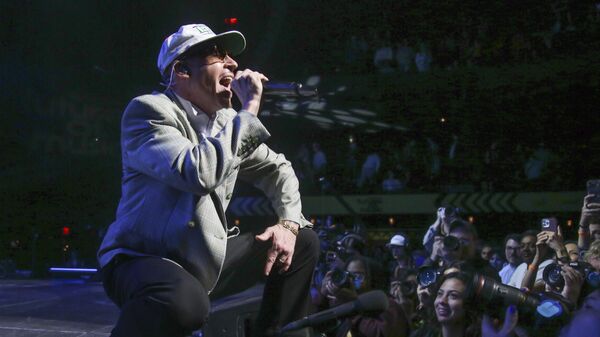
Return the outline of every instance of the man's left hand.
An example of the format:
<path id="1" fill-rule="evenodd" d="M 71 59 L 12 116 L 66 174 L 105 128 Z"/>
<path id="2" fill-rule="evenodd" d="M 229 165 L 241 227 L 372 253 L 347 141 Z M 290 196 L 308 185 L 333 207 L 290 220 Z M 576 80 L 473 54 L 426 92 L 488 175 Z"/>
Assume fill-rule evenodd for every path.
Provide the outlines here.
<path id="1" fill-rule="evenodd" d="M 277 264 L 280 269 L 280 273 L 285 272 L 288 270 L 291 264 L 296 241 L 296 236 L 289 230 L 278 224 L 269 227 L 261 234 L 256 236 L 255 239 L 259 241 L 264 242 L 271 240 L 272 242 L 272 247 L 268 250 L 266 263 L 264 271 L 267 276 L 271 273 L 273 266 Z"/>

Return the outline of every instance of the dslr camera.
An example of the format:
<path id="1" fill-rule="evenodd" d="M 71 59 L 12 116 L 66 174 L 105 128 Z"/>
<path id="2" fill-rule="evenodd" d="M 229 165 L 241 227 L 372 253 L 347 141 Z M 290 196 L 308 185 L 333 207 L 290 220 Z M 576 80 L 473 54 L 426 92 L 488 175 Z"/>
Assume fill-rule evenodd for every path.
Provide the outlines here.
<path id="1" fill-rule="evenodd" d="M 571 262 L 567 264 L 574 269 L 584 277 L 585 282 L 593 288 L 598 288 L 600 285 L 600 273 L 596 272 L 593 267 L 589 264 L 585 262 Z M 545 267 L 543 273 L 543 278 L 545 282 L 553 288 L 559 289 L 563 288 L 565 284 L 565 280 L 561 273 L 561 266 L 555 263 L 552 263 Z"/>
<path id="2" fill-rule="evenodd" d="M 451 251 L 455 251 L 459 249 L 461 244 L 459 239 L 454 236 L 449 235 L 444 237 L 443 242 L 443 247 L 448 250 Z"/>
<path id="3" fill-rule="evenodd" d="M 429 287 L 437 282 L 438 278 L 439 280 L 443 272 L 441 270 L 435 267 L 431 266 L 424 266 L 419 269 L 417 276 L 417 283 L 422 287 Z"/>
<path id="4" fill-rule="evenodd" d="M 560 297 L 556 297 L 549 293 L 540 294 L 525 292 L 517 288 L 500 283 L 489 277 L 477 274 L 474 274 L 472 280 L 471 287 L 475 296 L 490 303 L 502 302 L 507 305 L 513 304 L 526 309 L 526 311 L 535 311 L 542 316 L 546 318 L 552 318 L 557 317 L 568 311 L 568 306 L 561 301 Z M 423 287 L 428 287 L 439 282 L 443 271 L 429 266 L 420 268 L 417 278 L 419 284 Z"/>
<path id="5" fill-rule="evenodd" d="M 352 284 L 354 276 L 350 273 L 347 271 L 337 268 L 336 268 L 332 270 L 332 273 L 330 277 L 332 282 L 336 287 L 341 288 L 350 288 L 354 286 Z"/>

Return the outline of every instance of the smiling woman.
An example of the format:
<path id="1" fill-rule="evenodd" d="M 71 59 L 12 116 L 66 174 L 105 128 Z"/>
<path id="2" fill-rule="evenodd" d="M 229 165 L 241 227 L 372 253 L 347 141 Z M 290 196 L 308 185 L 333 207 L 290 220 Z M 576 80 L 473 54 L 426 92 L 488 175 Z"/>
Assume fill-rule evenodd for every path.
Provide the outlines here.
<path id="1" fill-rule="evenodd" d="M 473 300 L 472 285 L 472 275 L 462 272 L 454 272 L 444 276 L 437 289 L 433 307 L 432 322 L 415 331 L 410 337 L 431 337 L 435 336 L 450 337 L 470 337 L 481 336 L 481 314 L 483 311 Z"/>

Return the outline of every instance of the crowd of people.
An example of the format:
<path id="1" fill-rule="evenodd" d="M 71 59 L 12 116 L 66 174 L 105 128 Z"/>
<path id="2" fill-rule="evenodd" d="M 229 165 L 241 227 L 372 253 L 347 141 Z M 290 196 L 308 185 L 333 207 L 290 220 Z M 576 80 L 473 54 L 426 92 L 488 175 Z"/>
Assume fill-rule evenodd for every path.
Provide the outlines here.
<path id="1" fill-rule="evenodd" d="M 403 23 L 402 27 L 380 27 L 370 32 L 371 36 L 365 36 L 365 32 L 354 34 L 348 39 L 345 54 L 346 65 L 350 70 L 359 72 L 375 68 L 380 74 L 417 73 L 429 72 L 433 69 L 451 69 L 461 66 L 496 64 L 500 61 L 527 62 L 546 57 L 597 32 L 600 21 L 600 5 L 591 1 L 577 1 L 561 0 L 542 3 L 520 9 L 513 5 L 508 8 L 501 2 L 490 2 L 488 10 L 458 10 L 454 13 L 444 13 L 453 17 L 447 21 L 436 20 L 423 14 L 431 11 L 455 8 L 457 4 L 448 4 L 432 8 L 430 3 L 403 3 L 396 4 L 398 11 L 388 19 Z M 500 19 L 496 14 L 494 8 L 505 13 Z M 465 1 L 464 6 L 468 8 L 469 4 Z"/>
<path id="2" fill-rule="evenodd" d="M 567 241 L 556 218 L 543 218 L 539 225 L 531 224 L 520 233 L 507 233 L 503 242 L 492 242 L 482 229 L 463 219 L 460 210 L 450 207 L 439 207 L 435 221 L 424 234 L 421 242 L 410 242 L 408 234 L 400 232 L 395 233 L 384 247 L 376 247 L 368 243 L 364 226 L 356 225 L 349 230 L 329 222 L 317 227 L 321 244 L 321 255 L 311 288 L 315 311 L 325 310 L 354 300 L 373 289 L 380 289 L 387 293 L 389 304 L 384 312 L 362 313 L 319 326 L 315 329 L 325 336 L 356 336 L 366 337 L 385 336 L 490 336 L 600 336 L 600 201 L 598 196 L 590 194 L 584 198 L 576 241 Z"/>
<path id="3" fill-rule="evenodd" d="M 343 139 L 323 138 L 331 152 L 326 149 L 318 142 L 313 142 L 310 150 L 307 145 L 301 145 L 292 159 L 295 171 L 300 181 L 304 193 L 393 193 L 430 191 L 449 191 L 453 188 L 462 188 L 461 192 L 481 191 L 534 190 L 550 190 L 569 189 L 572 182 L 568 173 L 560 169 L 562 163 L 569 160 L 564 148 L 552 149 L 542 141 L 537 144 L 514 145 L 497 140 L 489 142 L 489 147 L 477 146 L 469 139 L 454 134 L 450 137 L 428 137 L 412 138 L 402 137 L 397 141 L 388 140 L 381 143 L 370 143 L 367 148 L 362 148 L 356 140 L 349 142 L 344 151 Z M 465 163 L 470 169 L 465 170 Z"/>

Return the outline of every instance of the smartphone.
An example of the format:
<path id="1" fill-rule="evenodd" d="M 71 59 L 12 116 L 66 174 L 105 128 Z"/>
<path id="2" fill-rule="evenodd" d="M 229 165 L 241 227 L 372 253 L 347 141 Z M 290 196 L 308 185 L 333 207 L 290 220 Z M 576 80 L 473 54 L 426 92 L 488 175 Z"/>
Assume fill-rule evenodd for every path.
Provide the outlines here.
<path id="1" fill-rule="evenodd" d="M 587 194 L 589 195 L 593 194 L 595 196 L 589 200 L 589 202 L 598 203 L 600 203 L 600 179 L 595 179 L 593 180 L 588 180 L 586 186 L 587 184 Z"/>
<path id="2" fill-rule="evenodd" d="M 556 218 L 552 217 L 553 218 L 543 218 L 541 221 L 541 229 L 542 231 L 546 231 L 557 232 L 558 224 L 558 222 Z"/>
<path id="3" fill-rule="evenodd" d="M 330 264 L 334 262 L 337 258 L 337 256 L 336 252 L 332 251 L 327 251 L 326 254 L 326 263 Z"/>

